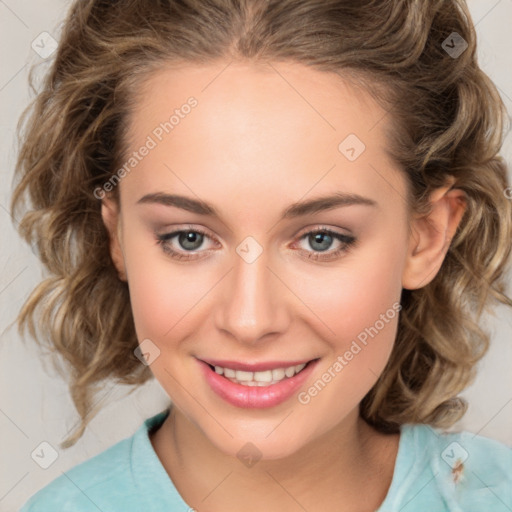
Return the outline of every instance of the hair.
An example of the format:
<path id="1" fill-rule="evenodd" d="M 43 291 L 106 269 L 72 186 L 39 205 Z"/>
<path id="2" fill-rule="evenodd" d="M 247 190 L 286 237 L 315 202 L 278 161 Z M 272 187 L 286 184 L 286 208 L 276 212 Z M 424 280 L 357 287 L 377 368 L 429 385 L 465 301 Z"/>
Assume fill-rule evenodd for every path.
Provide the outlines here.
<path id="1" fill-rule="evenodd" d="M 35 248 L 48 274 L 25 301 L 17 319 L 20 334 L 28 328 L 31 336 L 64 361 L 70 377 L 69 389 L 81 421 L 76 431 L 60 445 L 66 448 L 76 443 L 89 424 L 96 387 L 110 378 L 120 384 L 136 385 L 146 382 L 153 374 L 133 354 L 138 345 L 127 283 L 120 279 L 109 252 L 109 236 L 101 216 L 101 203 L 92 192 L 111 178 L 126 159 L 128 120 L 145 80 L 164 66 L 183 63 L 200 65 L 235 60 L 251 63 L 296 62 L 321 71 L 336 73 L 367 91 L 390 115 L 388 152 L 408 179 L 408 204 L 415 212 L 428 213 L 430 193 L 454 176 L 454 187 L 465 191 L 467 207 L 439 271 L 430 283 L 416 290 L 403 290 L 395 344 L 383 373 L 359 405 L 360 415 L 380 432 L 398 432 L 402 423 L 426 423 L 436 427 L 450 427 L 465 414 L 467 403 L 457 395 L 474 380 L 476 363 L 488 350 L 489 336 L 479 324 L 480 316 L 498 302 L 512 306 L 512 301 L 506 294 L 504 276 L 511 255 L 512 203 L 507 197 L 507 167 L 499 153 L 503 140 L 505 107 L 495 86 L 477 64 L 475 30 L 465 0 L 80 0 L 71 4 L 57 50 L 39 91 L 20 119 L 17 132 L 21 145 L 17 162 L 11 208 L 14 217 L 23 208 L 18 228 L 22 237 Z M 449 54 L 442 43 L 456 31 L 469 45 L 458 57 Z M 117 186 L 111 196 L 119 201 Z"/>

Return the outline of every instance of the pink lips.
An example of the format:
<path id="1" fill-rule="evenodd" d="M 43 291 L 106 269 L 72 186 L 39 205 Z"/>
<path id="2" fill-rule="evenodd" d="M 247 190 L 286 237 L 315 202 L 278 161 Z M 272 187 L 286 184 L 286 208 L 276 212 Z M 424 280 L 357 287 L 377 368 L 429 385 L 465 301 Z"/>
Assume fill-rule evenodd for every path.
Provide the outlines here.
<path id="1" fill-rule="evenodd" d="M 210 368 L 209 364 L 248 371 L 263 371 L 269 369 L 286 367 L 307 362 L 307 361 L 290 363 L 270 362 L 252 365 L 226 361 L 208 360 L 208 363 L 198 359 L 197 360 L 205 377 L 212 390 L 219 396 L 236 407 L 245 408 L 263 408 L 275 406 L 285 401 L 295 393 L 309 376 L 319 360 L 310 361 L 302 371 L 290 378 L 285 378 L 277 384 L 265 386 L 246 386 L 232 382 L 223 376 L 218 374 Z"/>

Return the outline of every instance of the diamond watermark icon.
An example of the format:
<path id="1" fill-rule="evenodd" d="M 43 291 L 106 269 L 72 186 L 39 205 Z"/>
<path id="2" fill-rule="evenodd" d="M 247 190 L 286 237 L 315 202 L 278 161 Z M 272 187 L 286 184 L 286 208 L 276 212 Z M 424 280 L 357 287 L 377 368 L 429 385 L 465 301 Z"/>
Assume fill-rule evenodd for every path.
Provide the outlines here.
<path id="1" fill-rule="evenodd" d="M 135 356 L 145 365 L 148 366 L 152 364 L 160 355 L 160 350 L 156 344 L 149 339 L 144 339 L 134 351 Z"/>
<path id="2" fill-rule="evenodd" d="M 458 58 L 468 47 L 468 44 L 466 40 L 456 32 L 452 32 L 442 43 L 442 48 L 454 59 Z"/>
<path id="3" fill-rule="evenodd" d="M 459 466 L 466 461 L 469 456 L 468 452 L 457 442 L 453 442 L 445 448 L 441 454 L 441 458 L 453 469 Z"/>
<path id="4" fill-rule="evenodd" d="M 41 58 L 46 59 L 54 53 L 58 46 L 57 42 L 48 32 L 44 31 L 37 36 L 32 42 L 31 47 Z"/>
<path id="5" fill-rule="evenodd" d="M 50 467 L 55 461 L 58 457 L 58 453 L 49 442 L 43 441 L 31 452 L 31 457 L 42 469 L 46 469 Z"/>
<path id="6" fill-rule="evenodd" d="M 262 254 L 263 250 L 262 246 L 251 236 L 248 236 L 237 246 L 236 251 L 238 255 L 242 257 L 246 263 L 252 263 Z"/>
<path id="7" fill-rule="evenodd" d="M 339 144 L 338 149 L 349 161 L 353 162 L 365 151 L 366 147 L 364 143 L 354 134 L 350 134 Z"/>
<path id="8" fill-rule="evenodd" d="M 237 453 L 237 457 L 243 464 L 249 468 L 251 468 L 261 459 L 262 455 L 261 451 L 251 442 L 247 442 Z"/>

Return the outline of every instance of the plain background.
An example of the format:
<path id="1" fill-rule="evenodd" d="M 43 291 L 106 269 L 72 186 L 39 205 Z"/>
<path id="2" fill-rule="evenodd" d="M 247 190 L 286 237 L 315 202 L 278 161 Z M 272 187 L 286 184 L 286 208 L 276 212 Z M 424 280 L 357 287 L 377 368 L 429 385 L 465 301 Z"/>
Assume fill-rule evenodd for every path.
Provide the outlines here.
<path id="1" fill-rule="evenodd" d="M 78 420 L 67 390 L 67 384 L 53 369 L 48 358 L 43 358 L 30 338 L 24 344 L 14 327 L 10 327 L 25 299 L 43 275 L 41 266 L 29 247 L 18 236 L 8 211 L 13 170 L 17 147 L 14 137 L 16 122 L 31 96 L 28 86 L 28 71 L 31 65 L 45 60 L 32 49 L 33 40 L 39 41 L 40 33 L 47 32 L 58 40 L 59 26 L 69 5 L 69 0 L 0 0 L 0 132 L 1 158 L 0 225 L 1 234 L 0 253 L 0 439 L 0 512 L 16 511 L 32 494 L 71 467 L 102 451 L 123 438 L 133 434 L 144 419 L 162 410 L 167 403 L 167 396 L 155 379 L 127 396 L 128 389 L 106 385 L 98 398 L 104 405 L 79 442 L 69 450 L 59 450 L 58 445 Z M 497 439 L 512 447 L 512 312 L 503 307 L 498 307 L 495 317 L 487 318 L 486 323 L 493 335 L 491 350 L 481 363 L 477 381 L 462 394 L 469 400 L 469 412 L 455 427 Z M 496 84 L 509 112 L 512 113 L 512 35 L 509 27 L 512 16 L 512 0 L 469 0 L 468 4 L 477 29 L 480 65 Z M 43 441 L 55 447 L 58 457 L 49 468 L 43 469 L 30 457 Z M 512 132 L 509 131 L 501 152 L 512 165 Z"/>

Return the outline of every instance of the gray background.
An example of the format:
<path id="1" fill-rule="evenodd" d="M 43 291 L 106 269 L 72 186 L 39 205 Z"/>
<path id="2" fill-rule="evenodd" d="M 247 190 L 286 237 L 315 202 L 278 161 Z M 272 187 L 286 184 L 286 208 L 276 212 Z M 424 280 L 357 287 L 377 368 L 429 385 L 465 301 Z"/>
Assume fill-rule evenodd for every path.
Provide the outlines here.
<path id="1" fill-rule="evenodd" d="M 11 325 L 24 300 L 43 275 L 39 262 L 15 231 L 8 211 L 13 167 L 17 148 L 14 135 L 17 119 L 30 98 L 27 80 L 30 64 L 45 61 L 31 46 L 33 41 L 39 41 L 41 32 L 48 32 L 58 41 L 59 26 L 69 4 L 68 0 L 0 0 L 0 132 L 1 158 L 0 223 L 1 236 L 0 251 L 0 440 L 0 512 L 15 511 L 36 491 L 71 467 L 100 452 L 136 430 L 144 419 L 162 410 L 168 397 L 155 380 L 126 396 L 128 389 L 106 385 L 100 399 L 104 405 L 78 444 L 67 450 L 59 450 L 58 444 L 76 423 L 77 417 L 67 392 L 67 384 L 53 369 L 49 359 L 40 355 L 30 337 L 25 344 Z M 504 307 L 498 307 L 495 316 L 485 320 L 493 335 L 490 352 L 481 363 L 477 381 L 463 394 L 470 403 L 468 414 L 454 427 L 497 439 L 512 447 L 512 313 Z M 490 76 L 498 87 L 509 113 L 512 113 L 512 36 L 510 28 L 512 17 L 512 0 L 468 0 L 469 6 L 477 29 L 480 65 Z M 57 459 L 46 469 L 41 468 L 30 456 L 43 441 L 57 449 Z M 512 132 L 508 131 L 502 153 L 512 165 Z"/>

